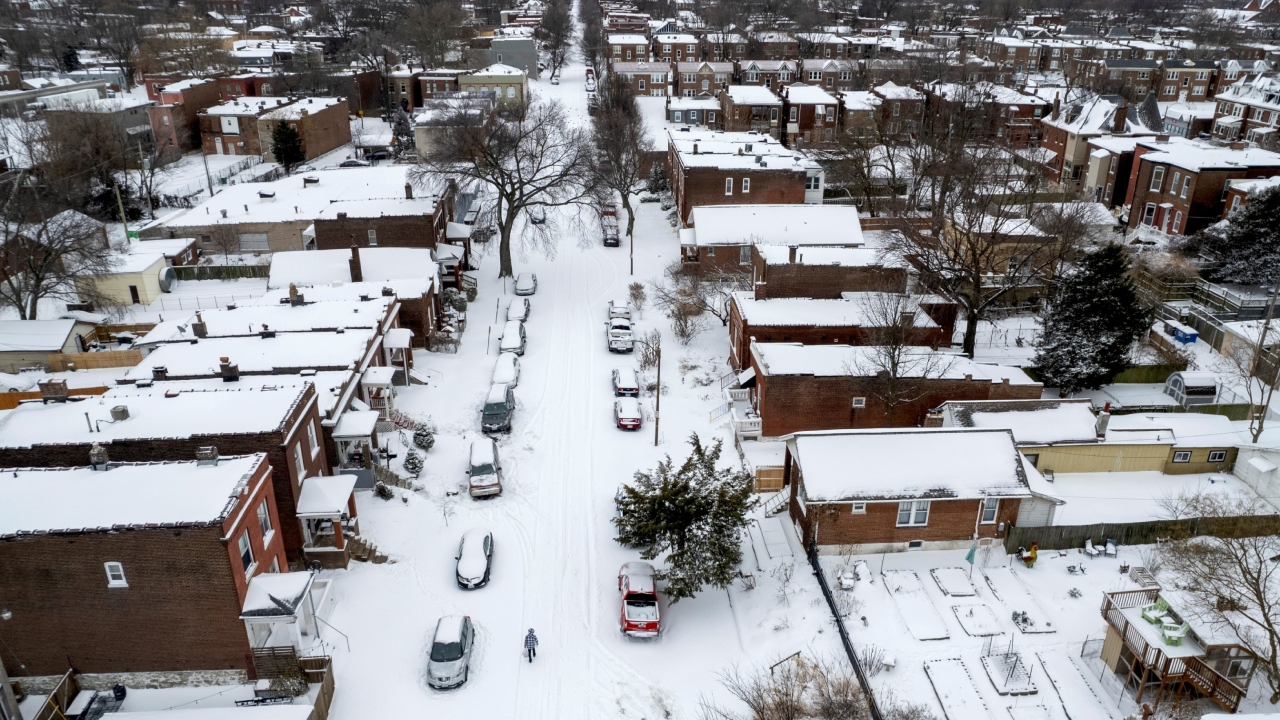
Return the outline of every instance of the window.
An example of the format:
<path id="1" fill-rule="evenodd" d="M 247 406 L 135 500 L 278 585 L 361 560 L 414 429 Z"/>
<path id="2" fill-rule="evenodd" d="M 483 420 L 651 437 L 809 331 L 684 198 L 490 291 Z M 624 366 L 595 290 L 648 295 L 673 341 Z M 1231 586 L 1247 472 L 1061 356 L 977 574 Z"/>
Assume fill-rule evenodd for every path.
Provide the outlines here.
<path id="1" fill-rule="evenodd" d="M 822 76 L 822 71 L 809 71 L 808 75 L 809 81 L 817 81 L 821 80 Z"/>
<path id="2" fill-rule="evenodd" d="M 1148 203 L 1144 209 L 1142 224 L 1147 225 L 1152 225 L 1156 208 L 1156 203 Z"/>
<path id="3" fill-rule="evenodd" d="M 299 485 L 305 477 L 306 470 L 302 446 L 300 442 L 294 445 L 294 459 L 296 468 L 297 478 Z"/>
<path id="4" fill-rule="evenodd" d="M 1171 184 L 1171 190 L 1176 191 L 1179 185 L 1179 182 L 1181 178 L 1181 172 L 1174 172 L 1173 177 Z"/>
<path id="5" fill-rule="evenodd" d="M 1182 221 L 1183 215 L 1182 211 L 1178 211 L 1175 215 L 1173 222 L 1173 225 L 1171 230 L 1173 234 L 1179 234 Z"/>
<path id="6" fill-rule="evenodd" d="M 821 187 L 821 176 L 816 175 L 806 176 L 806 181 L 805 190 L 819 190 Z"/>
<path id="7" fill-rule="evenodd" d="M 1208 460 L 1210 462 L 1224 462 L 1228 453 L 1224 450 L 1214 450 L 1209 453 Z"/>
<path id="8" fill-rule="evenodd" d="M 682 122 L 682 111 L 673 111 L 673 122 Z"/>
<path id="9" fill-rule="evenodd" d="M 273 531 L 273 527 L 271 523 L 268 501 L 264 499 L 260 504 L 257 510 L 257 515 L 260 528 L 263 538 L 263 543 L 264 549 L 269 542 Z"/>
<path id="10" fill-rule="evenodd" d="M 696 82 L 696 76 L 691 73 L 687 73 L 683 75 L 683 80 L 685 83 L 692 84 Z"/>
<path id="11" fill-rule="evenodd" d="M 631 50 L 627 50 L 625 54 L 626 59 L 628 60 L 632 59 L 632 54 Z"/>
<path id="12" fill-rule="evenodd" d="M 1173 463 L 1188 463 L 1191 459 L 1191 451 L 1175 451 L 1173 459 Z"/>
<path id="13" fill-rule="evenodd" d="M 1177 90 L 1176 86 L 1172 85 L 1167 85 L 1164 89 L 1164 94 L 1171 95 L 1175 94 Z"/>
<path id="14" fill-rule="evenodd" d="M 278 557 L 273 558 L 268 570 L 269 573 L 279 573 L 279 561 Z"/>
<path id="15" fill-rule="evenodd" d="M 1181 191 L 1180 197 L 1184 199 L 1187 197 L 1191 183 L 1191 177 L 1187 175 L 1184 179 L 1183 185 Z"/>
<path id="16" fill-rule="evenodd" d="M 1024 455 L 1025 460 L 1034 467 L 1037 467 L 1039 454 L 1037 453 L 1029 453 Z"/>
<path id="17" fill-rule="evenodd" d="M 671 51 L 671 45 L 664 45 L 663 48 L 663 52 L 669 54 Z"/>
<path id="18" fill-rule="evenodd" d="M 1235 211 L 1241 204 L 1241 196 L 1239 195 L 1234 196 L 1231 204 L 1230 211 Z"/>
<path id="19" fill-rule="evenodd" d="M 842 70 L 840 73 L 840 81 L 848 81 L 852 79 L 852 72 L 848 70 Z"/>
<path id="20" fill-rule="evenodd" d="M 250 539 L 249 532 L 246 530 L 241 533 L 238 542 L 238 547 L 243 568 L 247 576 L 251 575 L 252 570 L 254 566 L 254 557 Z"/>
<path id="21" fill-rule="evenodd" d="M 694 110 L 690 110 L 688 116 L 689 122 L 694 123 L 698 122 L 698 111 Z"/>
<path id="22" fill-rule="evenodd" d="M 694 53 L 695 49 L 695 45 L 687 45 L 686 48 L 686 52 L 689 53 Z"/>
<path id="23" fill-rule="evenodd" d="M 1138 73 L 1138 78 L 1141 80 L 1148 80 L 1149 78 L 1149 73 L 1145 71 Z"/>
<path id="24" fill-rule="evenodd" d="M 744 245 L 739 247 L 739 263 L 744 265 L 751 264 L 751 245 Z"/>
<path id="25" fill-rule="evenodd" d="M 754 83 L 758 81 L 758 72 L 755 70 L 749 70 L 746 74 L 745 80 L 749 83 Z"/>
<path id="26" fill-rule="evenodd" d="M 307 427 L 309 445 L 313 459 L 319 452 L 320 450 L 316 431 L 316 427 L 314 423 L 309 423 Z"/>
<path id="27" fill-rule="evenodd" d="M 897 522 L 897 526 L 923 526 L 927 525 L 929 510 L 929 501 L 905 501 L 899 503 Z"/>
<path id="28" fill-rule="evenodd" d="M 1162 167 L 1156 167 L 1153 171 L 1149 188 L 1150 192 L 1161 192 L 1165 169 Z"/>
<path id="29" fill-rule="evenodd" d="M 1007 55 L 1010 56 L 1015 56 L 1016 54 L 1016 49 L 1010 46 L 1007 50 Z"/>
<path id="30" fill-rule="evenodd" d="M 866 514 L 866 502 L 855 502 L 851 504 L 852 506 L 852 514 Z"/>
<path id="31" fill-rule="evenodd" d="M 792 122 L 796 122 L 798 118 L 798 108 L 794 106 L 790 108 L 789 119 Z"/>
<path id="32" fill-rule="evenodd" d="M 896 102 L 892 106 L 892 115 L 896 117 L 901 115 L 901 108 L 900 103 Z"/>
<path id="33" fill-rule="evenodd" d="M 638 78 L 638 91 L 646 91 L 646 82 L 644 78 Z"/>
<path id="34" fill-rule="evenodd" d="M 705 79 L 701 83 L 701 89 L 704 91 L 709 91 L 710 81 Z"/>
<path id="35" fill-rule="evenodd" d="M 1169 71 L 1166 75 L 1166 80 L 1176 80 L 1178 75 L 1176 71 Z"/>
<path id="36" fill-rule="evenodd" d="M 707 112 L 707 124 L 714 123 L 716 119 L 714 112 Z"/>
<path id="37" fill-rule="evenodd" d="M 368 241 L 370 247 L 377 246 L 378 242 L 376 229 L 370 229 L 367 231 Z"/>
<path id="38" fill-rule="evenodd" d="M 726 178 L 725 183 L 725 195 L 729 196 L 733 195 L 733 188 L 734 182 L 732 178 Z"/>
<path id="39" fill-rule="evenodd" d="M 866 407 L 866 400 L 865 396 L 852 398 L 851 405 L 852 409 L 862 409 Z"/>
<path id="40" fill-rule="evenodd" d="M 741 192 L 744 194 L 748 194 L 750 191 L 750 178 L 743 178 L 741 182 Z"/>
<path id="41" fill-rule="evenodd" d="M 835 107 L 829 107 L 826 111 L 826 121 L 829 123 L 833 123 L 835 119 Z"/>
<path id="42" fill-rule="evenodd" d="M 1231 679 L 1243 678 L 1249 675 L 1251 668 L 1251 663 L 1246 659 L 1232 659 L 1229 663 L 1227 671 L 1227 677 Z"/>
<path id="43" fill-rule="evenodd" d="M 982 501 L 981 520 L 981 524 L 992 524 L 996 523 L 997 519 L 999 504 L 999 499 L 993 499 L 987 498 Z"/>
<path id="44" fill-rule="evenodd" d="M 511 99 L 515 97 L 515 87 L 509 85 L 506 89 L 507 98 Z"/>
<path id="45" fill-rule="evenodd" d="M 1115 173 L 1117 169 L 1118 160 L 1116 156 L 1112 156 L 1110 161 L 1109 172 L 1111 173 Z"/>
<path id="46" fill-rule="evenodd" d="M 122 564 L 118 562 L 105 562 L 104 567 L 107 575 L 109 588 L 126 588 L 128 586 Z"/>

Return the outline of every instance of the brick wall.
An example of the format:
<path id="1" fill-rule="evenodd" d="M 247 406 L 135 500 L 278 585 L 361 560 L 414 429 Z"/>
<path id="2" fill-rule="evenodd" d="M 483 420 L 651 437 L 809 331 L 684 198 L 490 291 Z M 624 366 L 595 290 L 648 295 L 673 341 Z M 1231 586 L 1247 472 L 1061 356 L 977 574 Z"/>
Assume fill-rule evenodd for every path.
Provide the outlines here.
<path id="1" fill-rule="evenodd" d="M 434 249 L 439 241 L 443 241 L 443 227 L 437 228 L 437 214 L 407 216 L 387 216 L 375 218 L 358 217 L 354 218 L 344 217 L 317 219 L 315 223 L 315 245 L 320 250 L 349 248 L 353 242 L 362 247 L 369 247 L 369 230 L 375 230 L 378 247 L 405 247 Z"/>
<path id="2" fill-rule="evenodd" d="M 845 344 L 855 346 L 870 344 L 868 333 L 872 329 L 856 325 L 838 326 L 794 325 L 780 326 L 752 325 L 741 318 L 736 304 L 731 304 L 729 327 L 730 349 L 730 362 L 737 371 L 750 364 L 750 344 L 753 339 L 759 343 L 793 342 L 809 345 Z M 946 347 L 950 345 L 951 334 L 946 329 L 921 327 L 914 330 L 909 339 L 910 344 L 925 347 Z"/>
<path id="3" fill-rule="evenodd" d="M 839 299 L 842 292 L 902 292 L 906 289 L 907 273 L 905 268 L 888 268 L 876 266 L 861 266 L 849 267 L 829 265 L 805 265 L 801 264 L 773 265 L 766 264 L 758 251 L 753 248 L 752 263 L 757 299 L 805 297 L 827 299 Z"/>
<path id="4" fill-rule="evenodd" d="M 219 154 L 217 139 L 221 139 L 222 154 L 232 154 L 231 150 L 234 146 L 234 154 L 239 156 L 254 155 L 262 155 L 263 145 L 259 133 L 257 116 L 237 116 L 239 135 L 223 134 L 221 126 L 221 116 L 200 115 L 198 119 L 201 136 L 201 146 L 205 155 Z"/>
<path id="5" fill-rule="evenodd" d="M 931 500 L 928 522 L 925 526 L 897 527 L 898 501 L 886 502 L 867 502 L 865 514 L 854 514 L 850 503 L 818 504 L 808 503 L 806 514 L 799 516 L 806 546 L 816 540 L 817 545 L 851 545 L 897 543 L 905 544 L 912 541 L 941 542 L 970 540 L 973 536 L 981 505 L 981 500 Z M 1016 499 L 1003 499 L 997 512 L 998 522 L 1005 522 L 1006 529 L 1016 519 L 1020 501 Z M 1002 537 L 1003 533 L 998 532 L 999 523 L 977 524 L 979 537 L 989 538 Z"/>
<path id="6" fill-rule="evenodd" d="M 750 170 L 740 169 L 729 171 L 713 168 L 678 168 L 682 175 L 676 183 L 676 200 L 682 227 L 687 227 L 692 207 L 734 204 L 800 204 L 804 202 L 806 173 L 786 170 Z M 750 193 L 741 193 L 741 182 L 743 178 L 750 178 Z M 726 178 L 734 178 L 733 194 L 726 194 Z"/>
<path id="7" fill-rule="evenodd" d="M 352 142 L 347 102 L 341 102 L 308 114 L 302 118 L 299 129 L 307 161 Z M 305 109 L 306 100 L 299 101 Z"/>

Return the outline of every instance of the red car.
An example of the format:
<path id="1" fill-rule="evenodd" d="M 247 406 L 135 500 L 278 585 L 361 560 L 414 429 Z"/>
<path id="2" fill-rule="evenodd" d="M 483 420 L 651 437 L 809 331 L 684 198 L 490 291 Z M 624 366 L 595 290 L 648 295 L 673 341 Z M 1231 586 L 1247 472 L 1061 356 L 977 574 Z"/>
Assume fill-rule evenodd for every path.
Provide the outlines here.
<path id="1" fill-rule="evenodd" d="M 634 637 L 654 637 L 659 634 L 660 626 L 659 599 L 656 590 L 653 565 L 645 562 L 628 562 L 621 567 L 618 579 L 622 602 L 620 617 L 620 631 Z"/>
<path id="2" fill-rule="evenodd" d="M 630 430 L 637 430 L 641 429 L 643 414 L 638 399 L 634 397 L 620 397 L 615 400 L 615 407 L 614 411 L 616 424 L 619 429 Z"/>

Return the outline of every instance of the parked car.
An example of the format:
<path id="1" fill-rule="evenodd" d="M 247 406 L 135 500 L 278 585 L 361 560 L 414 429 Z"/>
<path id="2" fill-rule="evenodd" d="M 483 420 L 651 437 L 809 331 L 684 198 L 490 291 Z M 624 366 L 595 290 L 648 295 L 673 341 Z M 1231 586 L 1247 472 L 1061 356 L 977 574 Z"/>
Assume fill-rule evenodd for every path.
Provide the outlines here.
<path id="1" fill-rule="evenodd" d="M 344 168 L 366 167 L 370 167 L 370 163 L 359 160 L 351 159 L 352 160 L 347 160 L 339 164 L 339 167 Z"/>
<path id="2" fill-rule="evenodd" d="M 639 385 L 636 373 L 632 368 L 624 368 L 617 368 L 612 371 L 612 380 L 615 397 L 639 397 Z"/>
<path id="3" fill-rule="evenodd" d="M 504 326 L 500 340 L 499 352 L 511 352 L 517 355 L 523 355 L 526 347 L 526 335 L 523 323 L 517 320 L 508 320 Z"/>
<path id="4" fill-rule="evenodd" d="M 552 85 L 560 85 L 560 77 L 557 73 L 557 75 L 553 75 L 550 81 Z"/>
<path id="5" fill-rule="evenodd" d="M 529 211 L 530 222 L 535 225 L 545 224 L 547 219 L 545 210 L 540 207 L 533 207 Z"/>
<path id="6" fill-rule="evenodd" d="M 456 572 L 456 581 L 462 589 L 475 589 L 486 585 L 490 578 L 493 548 L 493 540 L 492 533 L 483 529 L 473 529 L 464 533 L 458 550 Z"/>
<path id="7" fill-rule="evenodd" d="M 630 322 L 622 318 L 613 318 L 606 322 L 608 347 L 611 352 L 632 352 L 634 348 L 634 339 Z"/>
<path id="8" fill-rule="evenodd" d="M 473 497 L 483 497 L 499 495 L 502 491 L 501 480 L 502 472 L 496 442 L 491 438 L 479 438 L 471 443 L 469 463 L 467 473 L 469 477 L 469 494 Z"/>
<path id="9" fill-rule="evenodd" d="M 617 210 L 613 207 L 600 209 L 600 213 L 602 232 L 602 242 L 605 247 L 618 247 L 620 243 L 619 227 L 618 223 Z"/>
<path id="10" fill-rule="evenodd" d="M 482 432 L 489 433 L 510 432 L 512 420 L 514 410 L 514 392 L 509 384 L 493 384 L 487 396 L 482 411 Z"/>
<path id="11" fill-rule="evenodd" d="M 608 318 L 611 320 L 615 318 L 621 318 L 630 321 L 632 316 L 631 309 L 629 305 L 629 301 L 615 298 L 609 301 L 608 308 Z"/>
<path id="12" fill-rule="evenodd" d="M 530 296 L 536 293 L 538 284 L 536 274 L 529 272 L 518 274 L 515 281 L 514 291 L 517 296 Z"/>
<path id="13" fill-rule="evenodd" d="M 638 400 L 634 397 L 620 397 L 615 400 L 614 409 L 615 421 L 618 428 L 626 430 L 637 430 L 641 429 L 643 414 Z"/>
<path id="14" fill-rule="evenodd" d="M 618 579 L 621 597 L 620 629 L 623 633 L 635 637 L 653 637 L 659 635 L 660 625 L 659 600 L 654 579 L 654 567 L 646 562 L 628 562 L 621 567 Z"/>
<path id="15" fill-rule="evenodd" d="M 509 321 L 515 320 L 523 322 L 527 320 L 531 308 L 528 300 L 523 297 L 515 297 L 511 302 L 508 307 L 506 319 Z"/>
<path id="16" fill-rule="evenodd" d="M 585 83 L 585 90 L 588 92 L 596 92 L 596 82 L 593 76 L 587 76 Z"/>
<path id="17" fill-rule="evenodd" d="M 427 671 L 427 681 L 430 686 L 437 689 L 455 688 L 465 683 L 468 678 L 470 658 L 474 644 L 474 628 L 468 616 L 445 616 L 438 621 L 431 646 Z"/>
<path id="18" fill-rule="evenodd" d="M 506 384 L 515 388 L 518 384 L 520 373 L 520 365 L 519 356 L 512 352 L 503 352 L 498 356 L 492 376 L 492 384 Z"/>

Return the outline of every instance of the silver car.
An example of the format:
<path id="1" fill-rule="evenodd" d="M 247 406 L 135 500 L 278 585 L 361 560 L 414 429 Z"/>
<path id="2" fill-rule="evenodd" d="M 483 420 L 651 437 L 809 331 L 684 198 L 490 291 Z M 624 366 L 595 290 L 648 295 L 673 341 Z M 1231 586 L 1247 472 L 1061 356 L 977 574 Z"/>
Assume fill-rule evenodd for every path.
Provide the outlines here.
<path id="1" fill-rule="evenodd" d="M 469 662 L 474 644 L 474 628 L 468 616 L 444 616 L 438 622 L 431 646 L 427 670 L 427 681 L 430 686 L 437 689 L 455 688 L 465 683 L 468 677 Z"/>
<path id="2" fill-rule="evenodd" d="M 537 288 L 537 278 L 535 273 L 527 272 L 517 275 L 514 286 L 514 293 L 518 296 L 526 296 L 535 295 Z"/>
<path id="3" fill-rule="evenodd" d="M 490 578 L 493 549 L 493 540 L 492 533 L 483 529 L 471 529 L 463 535 L 457 555 L 456 576 L 457 585 L 464 589 L 474 589 L 486 585 Z"/>

